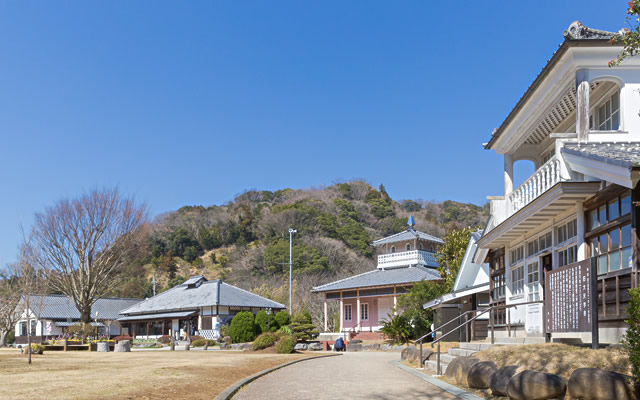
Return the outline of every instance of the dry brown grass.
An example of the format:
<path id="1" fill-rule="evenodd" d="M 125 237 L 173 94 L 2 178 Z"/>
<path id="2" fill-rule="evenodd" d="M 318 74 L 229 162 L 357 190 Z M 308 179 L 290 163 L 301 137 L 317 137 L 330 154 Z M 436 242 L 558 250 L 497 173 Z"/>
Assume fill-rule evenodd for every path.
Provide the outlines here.
<path id="1" fill-rule="evenodd" d="M 296 359 L 310 357 L 310 354 L 257 354 L 252 352 L 198 351 L 144 351 L 127 353 L 47 352 L 43 355 L 33 357 L 33 365 L 27 365 L 25 356 L 13 349 L 2 349 L 0 355 L 0 398 L 69 399 L 211 399 L 231 384 L 260 371 Z"/>
<path id="2" fill-rule="evenodd" d="M 556 374 L 568 379 L 575 369 L 584 367 L 599 368 L 624 374 L 630 374 L 630 366 L 627 354 L 621 349 L 609 348 L 594 350 L 593 349 L 562 344 L 547 343 L 516 346 L 497 346 L 473 355 L 481 360 L 494 361 L 500 367 L 507 365 L 519 365 L 521 370 L 527 369 Z"/>

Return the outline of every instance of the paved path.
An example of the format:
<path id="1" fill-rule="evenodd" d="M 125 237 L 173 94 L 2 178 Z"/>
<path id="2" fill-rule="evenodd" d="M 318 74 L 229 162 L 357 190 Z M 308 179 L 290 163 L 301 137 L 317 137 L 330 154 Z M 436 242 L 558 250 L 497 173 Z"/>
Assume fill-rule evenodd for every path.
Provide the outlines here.
<path id="1" fill-rule="evenodd" d="M 300 362 L 273 372 L 258 379 L 244 388 L 233 397 L 234 400 L 261 399 L 271 400 L 302 399 L 378 399 L 382 400 L 424 398 L 433 399 L 456 399 L 453 395 L 391 364 L 390 361 L 399 359 L 400 353 L 368 352 L 344 353 L 340 356 L 317 359 Z"/>

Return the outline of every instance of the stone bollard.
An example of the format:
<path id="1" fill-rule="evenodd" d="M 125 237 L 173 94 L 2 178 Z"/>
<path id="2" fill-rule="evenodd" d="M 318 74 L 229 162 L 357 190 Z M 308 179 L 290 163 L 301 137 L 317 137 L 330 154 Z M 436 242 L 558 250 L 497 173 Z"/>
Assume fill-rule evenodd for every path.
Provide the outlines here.
<path id="1" fill-rule="evenodd" d="M 98 342 L 97 345 L 97 352 L 109 352 L 109 343 L 107 342 Z"/>
<path id="2" fill-rule="evenodd" d="M 128 340 L 124 340 L 119 342 L 115 345 L 114 352 L 130 352 L 131 350 L 131 342 Z"/>
<path id="3" fill-rule="evenodd" d="M 175 341 L 172 340 L 170 344 L 170 349 L 171 351 L 175 351 Z"/>
<path id="4" fill-rule="evenodd" d="M 208 343 L 205 343 L 203 350 L 208 350 Z"/>
<path id="5" fill-rule="evenodd" d="M 185 347 L 185 350 L 188 351 L 190 350 L 190 346 L 188 343 Z"/>
<path id="6" fill-rule="evenodd" d="M 68 340 L 65 339 L 63 342 L 63 351 L 67 351 L 68 349 Z"/>

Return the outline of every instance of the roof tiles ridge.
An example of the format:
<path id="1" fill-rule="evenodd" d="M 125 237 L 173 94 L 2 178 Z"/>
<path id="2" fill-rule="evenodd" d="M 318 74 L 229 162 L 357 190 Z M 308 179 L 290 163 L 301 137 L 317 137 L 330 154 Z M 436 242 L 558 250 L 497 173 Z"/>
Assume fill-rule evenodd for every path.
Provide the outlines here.
<path id="1" fill-rule="evenodd" d="M 230 284 L 224 282 L 220 280 L 221 288 L 223 284 L 233 288 L 249 294 L 255 296 L 262 298 L 267 300 L 284 306 L 284 305 L 280 303 L 273 300 L 267 298 L 263 296 L 258 295 L 249 291 Z"/>
<path id="2" fill-rule="evenodd" d="M 335 284 L 339 283 L 358 277 L 377 272 L 378 272 L 382 269 L 374 269 L 376 270 L 369 271 L 356 275 L 355 275 L 331 282 L 315 287 L 311 288 L 313 290 L 319 289 L 326 286 Z M 384 271 L 384 269 L 381 270 Z"/>

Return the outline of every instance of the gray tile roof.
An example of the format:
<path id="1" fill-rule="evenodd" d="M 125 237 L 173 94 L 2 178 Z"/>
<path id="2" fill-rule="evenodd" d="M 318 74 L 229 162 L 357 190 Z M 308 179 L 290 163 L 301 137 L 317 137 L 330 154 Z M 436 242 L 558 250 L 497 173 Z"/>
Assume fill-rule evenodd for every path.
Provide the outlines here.
<path id="1" fill-rule="evenodd" d="M 199 308 L 218 305 L 223 306 L 251 307 L 283 309 L 286 307 L 281 304 L 244 290 L 218 280 L 208 281 L 203 277 L 194 277 L 186 281 L 192 284 L 202 280 L 201 285 L 189 288 L 186 282 L 126 309 L 122 309 L 120 313 L 125 315 L 156 313 L 183 310 L 194 310 Z"/>
<path id="2" fill-rule="evenodd" d="M 74 320 L 79 320 L 81 316 L 70 297 L 62 295 L 36 295 L 30 297 L 30 305 L 33 311 L 37 313 L 39 308 L 39 313 L 40 319 L 65 320 L 69 319 Z M 122 309 L 130 307 L 142 301 L 142 299 L 122 298 L 101 298 L 96 301 L 92 307 L 91 312 L 91 317 L 95 317 L 95 312 L 98 311 L 98 320 L 114 320 L 120 317 L 119 313 Z"/>
<path id="3" fill-rule="evenodd" d="M 377 286 L 401 284 L 418 282 L 422 280 L 437 280 L 442 279 L 436 269 L 419 266 L 412 267 L 388 269 L 385 270 L 378 269 L 333 282 L 313 288 L 311 292 L 321 292 Z"/>
<path id="4" fill-rule="evenodd" d="M 610 164 L 629 168 L 640 167 L 640 142 L 620 143 L 611 143 L 603 142 L 601 143 L 566 143 L 561 150 L 564 153 L 576 155 Z"/>
<path id="5" fill-rule="evenodd" d="M 376 246 L 384 244 L 416 239 L 416 238 L 420 239 L 427 240 L 439 243 L 444 243 L 442 239 L 413 229 L 409 229 L 402 232 L 380 239 L 373 242 L 373 245 Z"/>

